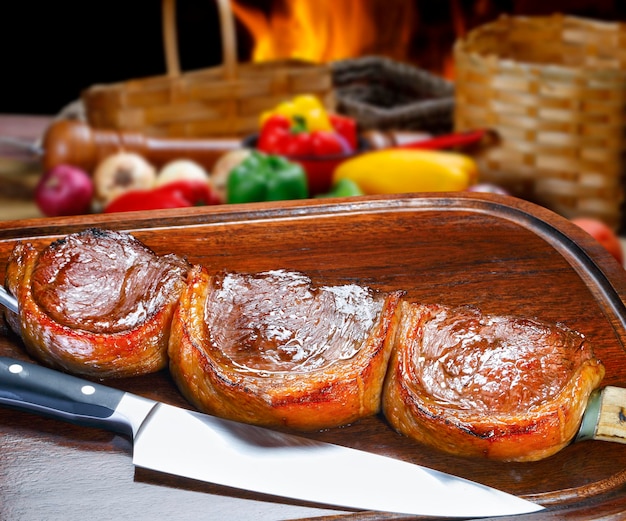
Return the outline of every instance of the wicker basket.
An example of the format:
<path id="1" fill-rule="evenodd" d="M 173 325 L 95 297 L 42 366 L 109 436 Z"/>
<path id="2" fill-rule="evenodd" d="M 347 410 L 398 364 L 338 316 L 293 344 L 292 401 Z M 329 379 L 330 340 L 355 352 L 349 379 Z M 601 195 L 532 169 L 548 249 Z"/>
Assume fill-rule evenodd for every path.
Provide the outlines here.
<path id="1" fill-rule="evenodd" d="M 314 94 L 320 98 L 329 109 L 334 108 L 334 94 L 330 66 L 297 61 L 283 61 L 237 64 L 237 56 L 234 17 L 228 0 L 216 0 L 219 8 L 224 63 L 217 67 L 181 73 L 179 62 L 175 12 L 175 0 L 163 0 L 163 32 L 167 71 L 167 75 L 132 80 L 113 84 L 91 86 L 81 94 L 89 124 L 99 128 L 141 131 L 149 135 L 187 137 L 220 136 L 242 136 L 258 130 L 258 118 L 261 112 L 271 108 L 280 102 L 302 93 Z"/>
<path id="2" fill-rule="evenodd" d="M 547 17 L 501 17 L 496 21 L 479 27 L 455 43 L 455 129 L 459 131 L 485 127 L 494 129 L 500 137 L 498 144 L 485 150 L 477 157 L 483 181 L 496 183 L 508 189 L 515 195 L 538 203 L 566 217 L 589 216 L 601 219 L 615 229 L 621 226 L 626 115 L 626 25 L 560 15 Z"/>
<path id="3" fill-rule="evenodd" d="M 384 130 L 389 129 L 420 130 L 437 134 L 449 132 L 453 126 L 454 87 L 452 83 L 419 68 L 384 57 L 376 56 L 366 56 L 358 58 L 337 61 L 332 64 L 332 71 L 338 110 L 356 119 L 362 129 Z"/>

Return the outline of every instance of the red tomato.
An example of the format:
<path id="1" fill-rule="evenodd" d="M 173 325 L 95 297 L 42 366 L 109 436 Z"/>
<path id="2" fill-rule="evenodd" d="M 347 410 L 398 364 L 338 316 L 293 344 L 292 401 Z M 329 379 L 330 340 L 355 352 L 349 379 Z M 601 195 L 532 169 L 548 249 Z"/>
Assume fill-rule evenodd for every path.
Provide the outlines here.
<path id="1" fill-rule="evenodd" d="M 622 266 L 624 261 L 624 256 L 621 243 L 618 237 L 607 224 L 597 219 L 586 217 L 577 217 L 570 220 L 584 230 L 597 240 Z"/>

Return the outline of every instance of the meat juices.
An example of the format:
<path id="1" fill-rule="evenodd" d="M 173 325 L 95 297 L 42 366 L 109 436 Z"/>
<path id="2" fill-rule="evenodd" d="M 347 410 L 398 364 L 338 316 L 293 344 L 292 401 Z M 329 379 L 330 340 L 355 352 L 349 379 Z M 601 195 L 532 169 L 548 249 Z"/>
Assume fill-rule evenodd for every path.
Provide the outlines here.
<path id="1" fill-rule="evenodd" d="M 401 315 L 383 395 L 383 411 L 389 422 L 397 431 L 418 441 L 456 455 L 484 457 L 508 461 L 533 461 L 552 455 L 568 444 L 577 433 L 589 396 L 604 377 L 604 367 L 594 356 L 583 335 L 560 324 L 547 324 L 534 320 L 505 316 L 487 315 L 470 306 L 457 308 L 403 302 L 399 309 Z"/>
<path id="2" fill-rule="evenodd" d="M 204 268 L 194 267 L 174 318 L 169 351 L 171 372 L 181 391 L 189 401 L 205 412 L 240 421 L 267 426 L 287 427 L 299 430 L 317 430 L 346 424 L 380 411 L 380 396 L 395 327 L 394 313 L 402 293 L 379 294 L 356 284 L 315 288 L 304 274 L 282 270 L 253 274 L 226 274 L 210 275 Z"/>
<path id="3" fill-rule="evenodd" d="M 130 234 L 98 229 L 89 229 L 54 242 L 39 253 L 31 244 L 17 244 L 9 260 L 6 282 L 8 288 L 17 298 L 20 310 L 19 319 L 7 315 L 7 321 L 22 338 L 29 353 L 44 363 L 76 374 L 100 377 L 124 377 L 148 373 L 164 369 L 167 364 L 167 346 L 172 315 L 183 287 L 189 265 L 177 255 L 158 256 Z"/>

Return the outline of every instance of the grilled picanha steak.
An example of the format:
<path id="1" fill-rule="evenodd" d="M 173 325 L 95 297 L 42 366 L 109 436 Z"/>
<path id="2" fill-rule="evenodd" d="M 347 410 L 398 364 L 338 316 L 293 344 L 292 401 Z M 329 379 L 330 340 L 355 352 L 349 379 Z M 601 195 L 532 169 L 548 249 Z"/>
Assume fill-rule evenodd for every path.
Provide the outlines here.
<path id="1" fill-rule="evenodd" d="M 313 287 L 309 278 L 297 272 L 281 270 L 252 274 L 225 273 L 212 275 L 197 265 L 192 271 L 173 320 L 169 351 L 171 373 L 184 396 L 199 409 L 218 416 L 259 425 L 285 427 L 300 430 L 315 430 L 347 424 L 380 411 L 380 398 L 395 326 L 394 313 L 402 292 L 376 293 L 367 288 L 351 284 L 328 287 Z"/>
<path id="2" fill-rule="evenodd" d="M 167 347 L 172 315 L 185 282 L 189 264 L 177 255 L 158 256 L 130 234 L 91 228 L 56 241 L 39 252 L 29 243 L 18 243 L 10 255 L 5 286 L 17 298 L 20 312 L 18 317 L 7 315 L 7 321 L 22 338 L 28 352 L 35 358 L 49 365 L 76 374 L 99 377 L 127 377 L 161 370 L 167 366 Z"/>
<path id="3" fill-rule="evenodd" d="M 487 315 L 472 307 L 451 308 L 439 305 L 427 305 L 403 302 L 399 309 L 400 319 L 383 394 L 383 411 L 390 424 L 399 432 L 427 445 L 461 456 L 475 456 L 508 461 L 532 461 L 551 456 L 569 443 L 576 434 L 591 391 L 598 386 L 604 374 L 604 367 L 594 356 L 583 335 L 562 325 L 515 317 Z"/>

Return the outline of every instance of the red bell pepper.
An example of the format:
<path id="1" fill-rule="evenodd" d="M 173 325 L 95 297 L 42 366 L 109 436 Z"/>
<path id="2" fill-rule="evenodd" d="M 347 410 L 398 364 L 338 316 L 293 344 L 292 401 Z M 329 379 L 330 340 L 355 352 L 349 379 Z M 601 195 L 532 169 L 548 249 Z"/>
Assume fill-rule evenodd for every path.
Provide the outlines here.
<path id="1" fill-rule="evenodd" d="M 181 180 L 171 182 L 150 190 L 132 190 L 124 193 L 109 203 L 104 209 L 105 213 L 162 209 L 173 208 L 180 208 L 216 204 L 220 202 L 217 196 L 206 182 L 199 180 Z"/>
<path id="2" fill-rule="evenodd" d="M 307 156 L 312 154 L 312 149 L 310 135 L 307 131 L 305 123 L 303 119 L 297 120 L 294 125 L 291 119 L 286 116 L 279 114 L 274 114 L 265 121 L 261 130 L 257 144 L 257 149 L 268 154 L 275 154 L 287 156 Z"/>
<path id="3" fill-rule="evenodd" d="M 310 133 L 304 131 L 300 132 L 296 132 L 290 131 L 288 136 L 279 148 L 276 153 L 290 157 L 304 157 L 312 155 L 314 152 L 312 137 Z"/>
<path id="4" fill-rule="evenodd" d="M 275 151 L 282 148 L 289 135 L 291 124 L 291 120 L 286 116 L 275 114 L 266 119 L 260 131 L 257 144 L 257 148 L 262 151 L 268 153 L 276 153 Z"/>
<path id="5" fill-rule="evenodd" d="M 318 156 L 333 156 L 347 153 L 352 150 L 346 140 L 341 135 L 336 132 L 330 131 L 316 131 L 310 134 L 310 138 L 312 147 L 313 155 Z"/>
<path id="6" fill-rule="evenodd" d="M 358 147 L 358 130 L 356 121 L 352 118 L 334 113 L 329 113 L 329 118 L 332 126 L 335 131 L 345 138 L 352 151 L 356 151 Z"/>
<path id="7" fill-rule="evenodd" d="M 347 133 L 348 138 L 335 131 L 316 130 L 310 133 L 306 127 L 306 122 L 301 118 L 289 118 L 280 114 L 275 114 L 266 119 L 261 130 L 257 144 L 257 149 L 268 154 L 275 154 L 290 157 L 325 156 L 338 155 L 355 150 L 348 140 L 356 141 L 356 127 L 354 127 L 354 135 L 348 129 L 349 125 L 344 122 L 344 129 Z"/>

